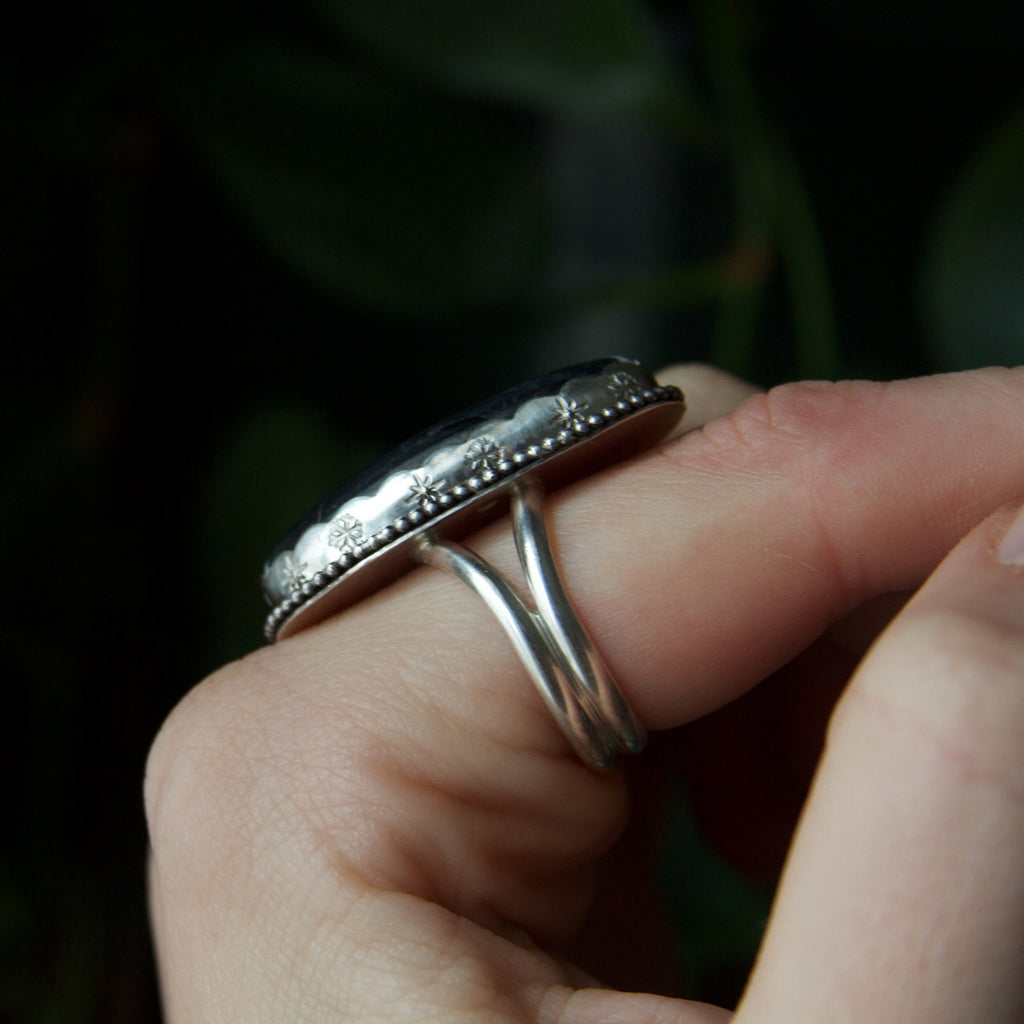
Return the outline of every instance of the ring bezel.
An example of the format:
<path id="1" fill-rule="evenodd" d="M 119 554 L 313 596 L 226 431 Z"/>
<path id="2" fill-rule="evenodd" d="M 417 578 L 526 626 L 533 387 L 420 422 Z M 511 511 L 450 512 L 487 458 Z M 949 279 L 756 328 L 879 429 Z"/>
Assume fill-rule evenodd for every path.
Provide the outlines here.
<path id="1" fill-rule="evenodd" d="M 642 364 L 615 356 L 570 367 L 506 391 L 420 433 L 336 489 L 293 528 L 265 562 L 262 584 L 272 610 L 264 626 L 268 641 L 283 639 L 368 596 L 415 565 L 414 541 L 425 532 L 456 540 L 501 515 L 504 496 L 517 480 L 537 473 L 549 490 L 644 450 L 659 440 L 679 421 L 685 405 L 679 389 L 659 384 Z"/>

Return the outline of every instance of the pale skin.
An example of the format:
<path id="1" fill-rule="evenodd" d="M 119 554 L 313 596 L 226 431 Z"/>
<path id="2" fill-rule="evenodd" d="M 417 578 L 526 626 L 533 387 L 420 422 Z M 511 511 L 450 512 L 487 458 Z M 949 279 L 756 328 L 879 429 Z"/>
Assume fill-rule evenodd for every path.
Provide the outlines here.
<path id="1" fill-rule="evenodd" d="M 1016 1024 L 1024 1018 L 1024 541 L 1012 526 L 1024 500 L 1024 370 L 993 370 L 892 384 L 794 384 L 762 396 L 709 368 L 687 366 L 660 375 L 690 393 L 692 431 L 636 459 L 551 495 L 548 522 L 579 611 L 653 739 L 652 750 L 611 775 L 595 774 L 577 762 L 484 606 L 437 570 L 420 569 L 355 608 L 213 674 L 180 703 L 154 743 L 145 786 L 152 841 L 153 923 L 168 1023 L 423 1024 L 716 1024 L 731 1018 L 726 1010 L 658 994 L 660 913 L 644 872 L 664 761 L 677 748 L 700 784 L 722 782 L 711 815 L 731 823 L 736 858 L 752 862 L 782 834 L 759 799 L 768 773 L 716 762 L 715 731 L 761 694 L 827 723 L 827 741 L 789 853 L 762 949 L 733 1024 Z M 506 522 L 472 539 L 471 544 L 510 573 L 515 563 Z M 914 594 L 874 644 L 877 600 L 889 593 Z M 795 725 L 771 750 L 813 760 L 818 750 Z"/>

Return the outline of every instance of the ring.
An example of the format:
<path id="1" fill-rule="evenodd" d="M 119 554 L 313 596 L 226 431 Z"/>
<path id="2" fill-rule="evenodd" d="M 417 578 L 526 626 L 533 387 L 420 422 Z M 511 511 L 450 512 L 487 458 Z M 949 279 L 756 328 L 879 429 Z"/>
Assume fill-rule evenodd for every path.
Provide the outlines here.
<path id="1" fill-rule="evenodd" d="M 362 599 L 418 564 L 432 565 L 454 575 L 485 601 L 504 629 L 536 687 L 578 756 L 593 769 L 610 770 L 617 754 L 641 750 L 646 733 L 620 691 L 574 609 L 561 580 L 545 526 L 543 493 L 658 443 L 681 418 L 685 404 L 679 388 L 659 385 L 651 373 L 635 361 L 613 357 L 565 368 L 506 391 L 415 436 L 332 492 L 289 532 L 263 565 L 262 588 L 272 609 L 264 627 L 269 642 L 284 639 Z M 457 540 L 502 514 L 508 509 L 527 586 L 529 602 L 504 576 Z"/>

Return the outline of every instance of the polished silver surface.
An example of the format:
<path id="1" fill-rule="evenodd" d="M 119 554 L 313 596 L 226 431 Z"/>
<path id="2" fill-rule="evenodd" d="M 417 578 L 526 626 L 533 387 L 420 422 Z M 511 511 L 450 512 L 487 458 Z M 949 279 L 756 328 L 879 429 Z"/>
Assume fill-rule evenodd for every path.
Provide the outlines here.
<path id="1" fill-rule="evenodd" d="M 498 617 L 552 712 L 584 761 L 596 767 L 608 767 L 616 752 L 638 750 L 644 734 L 578 619 L 559 578 L 543 522 L 542 491 L 644 450 L 662 438 L 682 416 L 683 398 L 677 388 L 661 386 L 640 363 L 613 357 L 561 370 L 501 394 L 418 435 L 332 493 L 289 533 L 264 565 L 263 590 L 272 608 L 265 627 L 269 641 L 285 638 L 370 594 L 420 561 L 443 568 L 471 587 Z M 511 506 L 516 541 L 534 608 L 530 608 L 505 578 L 454 541 L 506 511 Z"/>
<path id="2" fill-rule="evenodd" d="M 617 754 L 640 752 L 647 735 L 622 695 L 575 611 L 560 579 L 547 534 L 542 505 L 543 485 L 536 478 L 517 483 L 512 489 L 511 504 L 513 530 L 533 609 L 529 606 L 509 581 L 480 557 L 456 542 L 440 540 L 425 533 L 417 549 L 418 560 L 448 572 L 475 592 L 494 613 L 564 734 L 583 761 L 598 770 L 610 770 Z"/>

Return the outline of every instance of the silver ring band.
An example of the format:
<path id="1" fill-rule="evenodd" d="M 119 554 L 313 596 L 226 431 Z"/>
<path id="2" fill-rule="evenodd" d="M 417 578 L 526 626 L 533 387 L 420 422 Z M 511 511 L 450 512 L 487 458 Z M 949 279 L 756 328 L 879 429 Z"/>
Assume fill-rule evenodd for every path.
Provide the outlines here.
<path id="1" fill-rule="evenodd" d="M 620 752 L 636 752 L 643 747 L 645 732 L 620 692 L 573 607 L 560 578 L 545 526 L 543 507 L 544 486 L 557 485 L 640 451 L 661 439 L 683 414 L 683 399 L 678 389 L 659 385 L 648 371 L 634 361 L 611 358 L 565 369 L 510 390 L 420 434 L 331 494 L 289 533 L 264 565 L 263 590 L 272 607 L 265 630 L 270 641 L 287 637 L 369 594 L 419 562 L 445 570 L 471 588 L 495 614 L 544 700 L 575 751 L 589 766 L 606 771 Z M 501 514 L 509 500 L 513 530 L 532 608 L 503 575 L 456 540 Z"/>
<path id="2" fill-rule="evenodd" d="M 517 548 L 535 610 L 531 610 L 509 581 L 480 557 L 459 544 L 434 538 L 429 532 L 421 538 L 417 554 L 418 560 L 446 571 L 465 584 L 486 603 L 504 629 L 536 687 L 571 745 L 585 763 L 600 770 L 610 770 L 618 753 L 638 753 L 644 746 L 646 733 L 622 695 L 577 614 L 562 584 L 549 542 L 542 508 L 543 486 L 538 479 L 531 479 L 513 485 L 511 501 L 512 522 Z"/>

